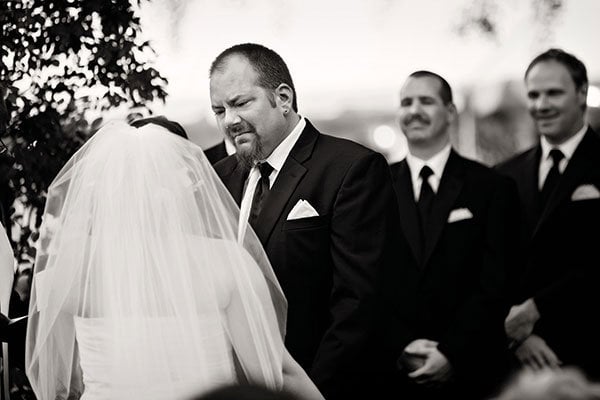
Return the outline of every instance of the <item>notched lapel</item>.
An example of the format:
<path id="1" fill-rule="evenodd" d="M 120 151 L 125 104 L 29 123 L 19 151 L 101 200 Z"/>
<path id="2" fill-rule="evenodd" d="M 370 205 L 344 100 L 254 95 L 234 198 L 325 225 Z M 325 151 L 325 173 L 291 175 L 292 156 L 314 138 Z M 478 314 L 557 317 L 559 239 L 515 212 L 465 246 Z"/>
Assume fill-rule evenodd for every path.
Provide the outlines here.
<path id="1" fill-rule="evenodd" d="M 279 219 L 291 195 L 294 191 L 302 178 L 307 171 L 305 167 L 298 163 L 293 158 L 288 158 L 277 178 L 266 199 L 261 212 L 257 220 L 255 231 L 261 242 L 266 244 L 278 219 Z"/>
<path id="2" fill-rule="evenodd" d="M 447 222 L 450 212 L 453 208 L 462 188 L 463 184 L 461 177 L 463 171 L 459 164 L 458 156 L 452 151 L 449 158 L 433 203 L 431 213 L 429 226 L 425 233 L 426 239 L 426 245 L 422 265 L 425 266 L 430 258 L 443 230 Z"/>
<path id="3" fill-rule="evenodd" d="M 523 204 L 525 208 L 524 214 L 526 219 L 527 229 L 527 234 L 531 235 L 534 231 L 539 219 L 541 211 L 540 206 L 541 196 L 539 190 L 539 186 L 538 182 L 539 176 L 538 168 L 541 157 L 541 148 L 538 144 L 534 151 L 530 152 L 525 160 L 525 166 L 522 170 L 522 180 L 518 180 L 517 183 L 520 187 L 519 189 L 523 197 Z"/>
<path id="4" fill-rule="evenodd" d="M 238 206 L 242 205 L 241 204 L 245 182 L 249 174 L 249 170 L 243 167 L 234 159 L 235 163 L 231 165 L 229 170 L 224 173 L 223 172 L 222 181 L 234 199 Z"/>
<path id="5" fill-rule="evenodd" d="M 588 131 L 578 146 L 559 181 L 555 190 L 550 196 L 537 224 L 534 235 L 539 231 L 540 227 L 548 218 L 559 205 L 566 201 L 570 201 L 570 196 L 579 184 L 583 183 L 585 177 L 595 169 L 594 161 L 599 149 L 598 140 L 591 136 L 596 134 L 588 128 Z"/>
<path id="6" fill-rule="evenodd" d="M 315 145 L 318 138 L 319 133 L 310 122 L 306 119 L 306 125 L 297 142 L 292 149 L 275 181 L 263 206 L 262 210 L 257 219 L 255 231 L 261 242 L 265 245 L 268 241 L 278 220 L 279 220 L 292 194 L 307 171 L 308 169 L 302 164 L 311 157 Z"/>
<path id="7" fill-rule="evenodd" d="M 418 218 L 418 212 L 414 198 L 414 194 L 412 184 L 409 167 L 405 160 L 398 164 L 398 166 L 392 170 L 394 185 L 398 189 L 396 193 L 399 209 L 401 213 L 400 218 L 400 225 L 413 253 L 414 258 L 420 263 L 421 253 L 420 228 Z"/>

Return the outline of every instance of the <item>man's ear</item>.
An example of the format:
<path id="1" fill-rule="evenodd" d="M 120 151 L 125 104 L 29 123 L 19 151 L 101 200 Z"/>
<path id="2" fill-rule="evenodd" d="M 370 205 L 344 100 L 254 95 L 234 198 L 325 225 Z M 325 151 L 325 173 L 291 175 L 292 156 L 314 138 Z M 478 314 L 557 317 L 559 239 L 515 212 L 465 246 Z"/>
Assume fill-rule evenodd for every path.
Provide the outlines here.
<path id="1" fill-rule="evenodd" d="M 586 104 L 587 101 L 588 85 L 583 84 L 577 91 L 578 104 L 582 107 Z"/>
<path id="2" fill-rule="evenodd" d="M 288 84 L 282 83 L 275 90 L 275 95 L 277 104 L 283 109 L 288 111 L 292 110 L 292 106 L 294 93 L 292 89 Z"/>
<path id="3" fill-rule="evenodd" d="M 456 107 L 454 103 L 450 103 L 446 105 L 449 115 L 449 118 L 450 122 L 454 122 L 458 117 L 458 112 Z"/>

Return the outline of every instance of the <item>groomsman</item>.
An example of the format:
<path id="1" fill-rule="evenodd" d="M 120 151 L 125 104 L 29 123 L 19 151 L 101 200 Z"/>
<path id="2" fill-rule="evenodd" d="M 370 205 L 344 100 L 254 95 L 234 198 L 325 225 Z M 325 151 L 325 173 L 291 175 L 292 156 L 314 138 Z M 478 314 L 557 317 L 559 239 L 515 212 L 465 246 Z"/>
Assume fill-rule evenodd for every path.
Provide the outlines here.
<path id="1" fill-rule="evenodd" d="M 513 305 L 505 323 L 505 329 L 515 356 L 521 364 L 536 369 L 570 364 L 581 368 L 594 379 L 600 379 L 600 331 L 597 320 L 600 303 L 600 261 L 598 254 L 600 219 L 600 139 L 585 121 L 586 101 L 588 85 L 587 73 L 584 64 L 574 56 L 559 49 L 551 49 L 537 56 L 526 69 L 525 78 L 529 110 L 541 138 L 538 145 L 497 168 L 517 182 L 524 221 L 522 235 L 524 245 L 523 268 L 516 285 Z"/>
<path id="2" fill-rule="evenodd" d="M 413 399 L 479 398 L 489 393 L 502 371 L 502 355 L 504 347 L 503 322 L 508 309 L 506 298 L 506 277 L 509 266 L 513 261 L 518 214 L 516 189 L 511 181 L 479 163 L 463 158 L 451 147 L 449 133 L 458 118 L 450 86 L 444 78 L 430 71 L 418 71 L 411 74 L 400 90 L 399 124 L 407 139 L 409 152 L 405 160 L 390 166 L 400 214 L 400 225 L 412 251 L 411 260 L 398 260 L 393 276 L 386 279 L 386 296 L 394 311 L 387 331 L 391 345 L 388 382 L 400 397 Z"/>
<path id="3" fill-rule="evenodd" d="M 287 66 L 276 52 L 257 44 L 240 44 L 227 49 L 216 58 L 210 69 L 210 97 L 218 126 L 235 145 L 236 153 L 216 164 L 215 169 L 241 208 L 241 219 L 250 223 L 264 247 L 288 301 L 286 345 L 292 355 L 309 374 L 327 399 L 343 399 L 360 398 L 360 388 L 372 389 L 367 376 L 373 365 L 362 361 L 373 349 L 367 346 L 372 328 L 380 309 L 376 300 L 379 294 L 381 270 L 390 258 L 394 244 L 390 234 L 398 217 L 388 166 L 383 156 L 353 142 L 320 133 L 309 120 L 298 114 L 296 92 Z"/>

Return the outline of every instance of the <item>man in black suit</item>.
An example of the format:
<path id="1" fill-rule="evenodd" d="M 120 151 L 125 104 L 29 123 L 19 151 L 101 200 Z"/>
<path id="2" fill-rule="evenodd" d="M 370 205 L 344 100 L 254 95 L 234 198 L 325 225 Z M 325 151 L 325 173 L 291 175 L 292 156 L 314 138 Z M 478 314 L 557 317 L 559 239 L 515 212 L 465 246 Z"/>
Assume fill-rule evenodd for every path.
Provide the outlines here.
<path id="1" fill-rule="evenodd" d="M 219 126 L 235 145 L 237 153 L 216 164 L 215 169 L 241 208 L 241 220 L 248 219 L 265 248 L 288 301 L 286 345 L 292 355 L 308 372 L 327 399 L 357 398 L 357 385 L 365 383 L 360 369 L 370 367 L 360 361 L 365 354 L 371 328 L 379 310 L 376 301 L 381 269 L 391 253 L 390 231 L 397 212 L 388 167 L 383 156 L 353 142 L 322 134 L 306 119 L 298 114 L 295 89 L 288 69 L 281 57 L 271 50 L 256 44 L 241 44 L 226 50 L 217 57 L 210 69 L 210 90 L 212 106 Z"/>
<path id="2" fill-rule="evenodd" d="M 212 166 L 219 161 L 223 159 L 228 156 L 226 143 L 223 139 L 218 143 L 208 148 L 204 149 L 204 153 L 208 159 Z"/>
<path id="3" fill-rule="evenodd" d="M 511 343 L 511 348 L 520 363 L 536 369 L 570 364 L 580 367 L 594 379 L 600 378 L 600 333 L 596 319 L 600 305 L 598 286 L 600 279 L 600 266 L 597 251 L 600 225 L 600 139 L 585 122 L 586 101 L 588 84 L 586 69 L 583 63 L 574 56 L 559 49 L 551 49 L 535 58 L 524 73 L 529 109 L 541 138 L 538 145 L 499 166 L 499 170 L 513 178 L 517 183 L 524 220 L 522 235 L 524 252 L 523 256 L 524 266 L 517 279 L 513 304 L 505 323 L 506 332 Z"/>
<path id="4" fill-rule="evenodd" d="M 400 91 L 399 123 L 408 143 L 409 153 L 405 160 L 390 166 L 400 212 L 400 225 L 413 253 L 410 262 L 399 260 L 393 276 L 385 280 L 388 286 L 385 293 L 394 310 L 387 330 L 391 346 L 389 362 L 395 369 L 388 379 L 400 396 L 406 398 L 478 398 L 489 393 L 499 376 L 504 345 L 503 323 L 508 307 L 506 299 L 506 274 L 513 257 L 518 214 L 516 189 L 511 181 L 480 164 L 462 157 L 451 147 L 449 133 L 457 117 L 450 86 L 440 75 L 427 71 L 417 71 L 410 75 Z"/>

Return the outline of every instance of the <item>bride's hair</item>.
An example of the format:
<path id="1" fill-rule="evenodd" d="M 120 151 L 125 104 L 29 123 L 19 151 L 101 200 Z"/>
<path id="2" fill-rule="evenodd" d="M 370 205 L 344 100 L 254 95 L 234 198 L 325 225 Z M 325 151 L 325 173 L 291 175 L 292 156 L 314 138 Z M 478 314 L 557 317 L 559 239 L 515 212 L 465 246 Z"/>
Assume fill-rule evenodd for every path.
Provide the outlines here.
<path id="1" fill-rule="evenodd" d="M 184 128 L 178 123 L 174 121 L 170 120 L 160 114 L 159 116 L 155 116 L 136 119 L 131 122 L 130 121 L 130 125 L 136 128 L 140 128 L 148 124 L 155 124 L 161 126 L 171 132 L 188 140 L 188 136 Z"/>

